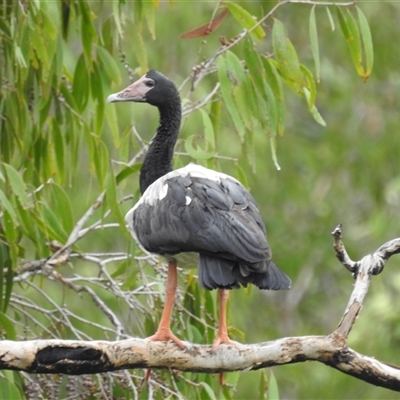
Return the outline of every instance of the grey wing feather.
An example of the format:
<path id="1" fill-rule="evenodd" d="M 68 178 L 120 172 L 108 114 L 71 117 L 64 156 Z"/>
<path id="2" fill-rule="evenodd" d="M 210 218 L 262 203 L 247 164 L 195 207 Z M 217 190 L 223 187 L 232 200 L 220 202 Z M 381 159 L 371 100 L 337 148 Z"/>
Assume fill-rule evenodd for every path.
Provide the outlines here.
<path id="1" fill-rule="evenodd" d="M 248 191 L 236 181 L 225 177 L 216 180 L 188 176 L 176 176 L 163 182 L 169 187 L 163 199 L 147 201 L 143 200 L 133 214 L 133 226 L 137 238 L 146 250 L 160 254 L 176 254 L 182 252 L 200 252 L 199 271 L 200 282 L 205 288 L 212 289 L 218 287 L 233 288 L 251 283 L 265 289 L 287 289 L 290 285 L 290 279 L 271 262 L 271 252 L 267 242 L 264 223 L 252 197 Z"/>

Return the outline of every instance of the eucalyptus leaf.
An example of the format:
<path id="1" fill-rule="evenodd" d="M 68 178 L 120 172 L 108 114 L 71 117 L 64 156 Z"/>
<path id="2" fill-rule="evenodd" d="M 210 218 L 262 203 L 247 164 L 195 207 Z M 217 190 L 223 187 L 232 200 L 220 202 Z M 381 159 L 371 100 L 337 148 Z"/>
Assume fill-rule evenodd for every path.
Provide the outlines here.
<path id="1" fill-rule="evenodd" d="M 96 52 L 101 64 L 102 68 L 110 81 L 112 81 L 117 85 L 121 85 L 121 76 L 119 68 L 115 60 L 111 55 L 104 47 L 100 46 L 96 46 Z"/>
<path id="2" fill-rule="evenodd" d="M 245 133 L 245 128 L 244 124 L 239 115 L 238 109 L 237 108 L 232 97 L 232 83 L 229 76 L 230 72 L 227 67 L 227 63 L 224 57 L 219 57 L 218 64 L 218 76 L 221 87 L 221 92 L 224 103 L 231 117 L 235 127 L 242 141 Z"/>
<path id="3" fill-rule="evenodd" d="M 13 207 L 12 203 L 9 200 L 5 193 L 0 189 L 0 205 L 3 210 L 7 211 L 12 220 L 15 225 L 18 225 L 18 219 Z"/>
<path id="4" fill-rule="evenodd" d="M 343 11 L 340 6 L 337 9 L 337 13 L 340 25 L 343 33 L 347 41 L 353 63 L 359 76 L 364 77 L 364 70 L 362 64 L 362 49 L 361 45 L 360 34 L 356 22 L 349 9 L 347 11 Z"/>
<path id="5" fill-rule="evenodd" d="M 216 152 L 212 151 L 208 151 L 205 149 L 203 149 L 197 145 L 195 147 L 194 143 L 199 139 L 196 135 L 190 135 L 185 141 L 185 148 L 189 155 L 193 158 L 197 160 L 206 160 L 214 157 Z"/>
<path id="6" fill-rule="evenodd" d="M 86 63 L 86 59 L 83 54 L 79 58 L 74 72 L 73 91 L 72 93 L 79 111 L 79 112 L 83 112 L 87 104 L 89 99 L 90 87 L 89 71 L 88 67 Z"/>
<path id="7" fill-rule="evenodd" d="M 289 39 L 285 28 L 282 22 L 275 18 L 272 33 L 272 38 L 274 53 L 279 71 L 285 80 L 294 84 L 301 86 L 305 86 L 306 82 L 302 73 L 297 53 L 293 45 Z"/>
<path id="8" fill-rule="evenodd" d="M 17 196 L 23 208 L 27 208 L 31 207 L 32 203 L 27 194 L 27 190 L 26 185 L 22 177 L 18 171 L 10 165 L 3 163 L 3 167 L 4 169 L 13 193 Z"/>
<path id="9" fill-rule="evenodd" d="M 208 114 L 204 109 L 200 109 L 201 114 L 204 128 L 205 139 L 207 143 L 207 149 L 211 151 L 215 151 L 215 147 L 216 143 L 215 142 L 215 138 L 214 129 L 210 118 Z"/>
<path id="10" fill-rule="evenodd" d="M 208 397 L 206 397 L 210 400 L 217 400 L 217 398 L 213 390 L 206 382 L 202 381 L 200 384 L 204 389 Z"/>
<path id="11" fill-rule="evenodd" d="M 260 41 L 264 38 L 265 32 L 261 25 L 257 25 L 257 20 L 246 10 L 237 3 L 230 2 L 228 1 L 224 1 L 224 5 L 228 8 L 230 12 L 240 25 L 244 28 L 250 31 L 253 37 Z"/>
<path id="12" fill-rule="evenodd" d="M 358 6 L 357 8 L 358 19 L 359 23 L 361 36 L 365 55 L 365 69 L 363 77 L 365 81 L 370 75 L 372 71 L 374 60 L 374 54 L 372 36 L 368 22 L 364 14 Z"/>
<path id="13" fill-rule="evenodd" d="M 309 31 L 311 47 L 312 52 L 314 60 L 315 68 L 316 79 L 318 83 L 320 80 L 320 62 L 319 45 L 317 27 L 317 23 L 315 14 L 315 10 L 316 6 L 314 5 L 311 9 L 310 15 L 309 26 Z"/>

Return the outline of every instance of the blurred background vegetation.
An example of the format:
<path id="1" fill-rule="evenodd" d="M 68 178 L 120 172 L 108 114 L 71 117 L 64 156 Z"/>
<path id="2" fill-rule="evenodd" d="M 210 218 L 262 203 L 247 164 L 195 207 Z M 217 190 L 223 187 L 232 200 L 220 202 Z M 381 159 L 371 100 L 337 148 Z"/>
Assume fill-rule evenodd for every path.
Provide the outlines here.
<path id="1" fill-rule="evenodd" d="M 124 227 L 123 215 L 138 198 L 138 173 L 141 157 L 158 124 L 157 111 L 140 104 L 105 105 L 106 95 L 120 90 L 151 68 L 160 70 L 180 86 L 185 109 L 182 133 L 176 149 L 175 167 L 195 161 L 238 177 L 251 189 L 266 222 L 274 260 L 293 280 L 293 288 L 287 293 L 265 292 L 250 288 L 232 292 L 229 316 L 232 338 L 246 343 L 261 342 L 280 337 L 330 333 L 336 328 L 352 289 L 353 277 L 335 260 L 330 233 L 338 223 L 344 223 L 344 242 L 351 257 L 357 260 L 398 235 L 398 208 L 400 196 L 398 120 L 400 75 L 398 67 L 399 4 L 394 2 L 357 2 L 371 29 L 374 47 L 374 69 L 368 80 L 360 78 L 340 23 L 349 24 L 349 12 L 362 33 L 357 7 L 313 6 L 316 2 L 283 2 L 247 1 L 236 2 L 120 1 L 3 1 L 0 10 L 0 145 L 0 261 L 0 322 L 2 338 L 14 340 L 48 338 L 115 340 L 152 334 L 159 320 L 163 299 L 164 266 L 155 258 L 141 253 Z M 277 395 L 270 385 L 276 379 L 281 399 L 394 398 L 394 392 L 377 388 L 317 363 L 308 362 L 265 371 L 225 374 L 230 387 L 219 387 L 216 376 L 156 371 L 148 384 L 139 389 L 143 371 L 128 371 L 84 377 L 42 376 L 4 371 L 0 386 L 3 398 L 215 398 L 251 399 Z M 400 319 L 395 306 L 400 286 L 395 257 L 380 276 L 375 277 L 361 314 L 349 337 L 350 347 L 383 361 L 396 363 L 400 331 Z M 194 270 L 181 273 L 180 291 L 174 316 L 174 331 L 179 337 L 199 343 L 212 343 L 216 326 L 215 294 L 198 288 Z M 200 65 L 217 54 L 221 46 L 276 8 L 273 15 L 263 20 L 262 28 L 240 40 L 206 69 Z M 218 6 L 230 9 L 221 26 L 208 36 L 183 39 L 179 36 L 209 22 L 220 10 Z M 284 34 L 283 25 L 302 65 L 299 83 L 287 76 L 300 68 L 290 47 L 279 47 L 273 34 Z M 237 113 L 246 125 L 242 131 L 229 108 L 229 98 L 234 98 Z M 304 89 L 312 94 L 314 81 L 317 89 L 315 106 L 326 123 L 324 127 Z M 254 56 L 273 74 L 255 74 Z M 258 85 L 264 81 L 272 86 L 269 96 Z M 315 61 L 315 37 L 318 41 L 320 68 Z M 203 102 L 220 81 L 221 85 L 209 101 Z M 285 115 L 283 122 L 272 125 L 271 119 Z M 318 31 L 310 34 L 314 14 Z M 243 86 L 252 93 L 253 99 L 242 94 Z M 369 54 L 364 41 L 363 63 Z M 284 60 L 290 65 L 285 73 Z"/>

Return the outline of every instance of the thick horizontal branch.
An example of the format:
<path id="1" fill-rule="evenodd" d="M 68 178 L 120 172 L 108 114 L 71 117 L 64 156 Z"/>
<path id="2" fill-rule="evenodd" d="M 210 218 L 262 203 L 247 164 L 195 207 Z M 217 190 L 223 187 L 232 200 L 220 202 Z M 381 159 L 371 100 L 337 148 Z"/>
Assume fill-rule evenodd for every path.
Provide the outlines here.
<path id="1" fill-rule="evenodd" d="M 348 348 L 344 337 L 336 333 L 326 336 L 311 336 L 284 338 L 254 345 L 222 345 L 215 351 L 209 346 L 186 343 L 187 349 L 181 350 L 173 343 L 158 342 L 145 339 L 132 339 L 114 342 L 98 341 L 41 340 L 20 342 L 4 341 L 0 342 L 0 369 L 18 370 L 33 373 L 61 373 L 74 375 L 98 373 L 123 369 L 146 368 L 161 368 L 195 372 L 211 373 L 235 371 L 246 371 L 279 365 L 308 361 L 318 361 L 372 384 L 394 390 L 400 391 L 400 370 L 369 357 L 363 356 Z"/>
<path id="2" fill-rule="evenodd" d="M 356 279 L 349 301 L 336 331 L 328 336 L 309 336 L 284 338 L 268 342 L 250 345 L 221 345 L 216 351 L 210 346 L 198 345 L 186 343 L 186 350 L 181 350 L 172 343 L 158 342 L 145 339 L 132 339 L 112 342 L 106 341 L 87 341 L 41 340 L 17 342 L 0 341 L 0 369 L 18 370 L 33 373 L 61 373 L 74 375 L 99 373 L 125 369 L 146 368 L 159 368 L 208 373 L 257 370 L 261 368 L 307 361 L 318 361 L 371 384 L 394 390 L 400 391 L 400 368 L 357 353 L 347 346 L 347 338 L 360 312 L 371 282 L 372 277 L 383 270 L 386 262 L 391 256 L 400 253 L 400 237 L 383 245 L 373 253 L 355 262 L 350 259 L 342 242 L 342 227 L 338 226 L 333 233 L 335 240 L 334 246 L 338 258 Z"/>

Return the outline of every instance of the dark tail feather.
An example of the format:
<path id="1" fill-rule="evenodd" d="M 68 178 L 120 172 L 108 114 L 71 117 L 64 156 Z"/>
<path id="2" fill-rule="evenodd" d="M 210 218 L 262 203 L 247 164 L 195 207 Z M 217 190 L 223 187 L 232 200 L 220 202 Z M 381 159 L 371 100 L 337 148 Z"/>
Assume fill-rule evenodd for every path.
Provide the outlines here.
<path id="1" fill-rule="evenodd" d="M 200 254 L 199 261 L 199 267 L 198 271 L 199 275 L 199 282 L 202 287 L 209 290 L 220 288 L 231 289 L 240 287 L 234 276 L 233 271 L 235 264 L 232 260 L 223 259 Z"/>
<path id="2" fill-rule="evenodd" d="M 251 274 L 252 279 L 251 283 L 260 288 L 260 289 L 277 290 L 286 290 L 290 289 L 291 285 L 291 281 L 289 277 L 282 271 L 271 261 L 267 261 L 268 265 L 265 272 L 261 273 L 257 273 L 253 272 Z"/>
<path id="3" fill-rule="evenodd" d="M 291 281 L 288 276 L 284 273 L 270 260 L 265 260 L 266 265 L 259 265 L 255 268 L 230 260 L 200 254 L 199 263 L 199 282 L 202 287 L 209 290 L 220 288 L 229 289 L 239 288 L 240 285 L 247 286 L 247 284 L 253 284 L 261 289 L 276 290 L 286 290 L 291 288 Z M 264 272 L 254 272 L 258 269 L 264 270 Z"/>

